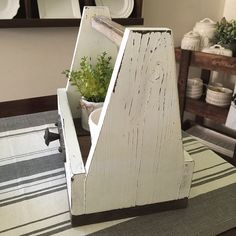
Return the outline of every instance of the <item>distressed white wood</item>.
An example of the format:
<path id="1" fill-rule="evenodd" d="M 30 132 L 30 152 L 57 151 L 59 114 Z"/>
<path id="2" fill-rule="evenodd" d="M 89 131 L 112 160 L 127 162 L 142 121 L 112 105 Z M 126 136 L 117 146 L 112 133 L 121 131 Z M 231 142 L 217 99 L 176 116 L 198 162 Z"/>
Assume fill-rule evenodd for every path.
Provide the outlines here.
<path id="1" fill-rule="evenodd" d="M 141 29 L 126 29 L 121 46 L 99 124 L 101 131 L 90 152 L 89 159 L 86 164 L 86 169 L 88 173 L 86 180 L 86 213 L 96 212 L 138 205 L 142 205 L 178 199 L 184 171 L 184 160 L 181 136 L 180 120 L 175 73 L 175 64 L 172 37 L 168 29 Z M 104 196 L 95 202 L 94 196 Z"/>
<path id="2" fill-rule="evenodd" d="M 63 134 L 64 138 L 67 159 L 71 162 L 71 166 L 72 174 L 78 174 L 85 173 L 85 170 L 80 150 L 76 133 L 72 116 L 68 101 L 66 89 L 58 89 L 57 93 L 58 99 L 58 112 L 61 118 Z"/>
<path id="3" fill-rule="evenodd" d="M 118 51 L 118 49 L 116 45 L 100 33 L 95 30 L 91 27 L 92 21 L 94 17 L 102 15 L 110 18 L 110 14 L 107 7 L 90 7 L 86 7 L 84 8 L 80 26 L 74 52 L 71 66 L 70 70 L 76 70 L 80 68 L 80 62 L 82 57 L 86 56 L 92 58 L 92 64 L 94 60 L 95 61 L 98 55 L 105 51 L 112 57 L 112 64 L 114 64 Z M 80 117 L 80 108 L 79 103 L 80 97 L 78 92 L 68 81 L 66 89 L 68 93 L 68 97 L 73 117 Z"/>
<path id="4" fill-rule="evenodd" d="M 69 201 L 71 209 L 72 215 L 75 211 L 75 214 L 83 214 L 85 207 L 84 203 L 85 201 L 84 195 L 85 193 L 84 188 L 85 170 L 79 146 L 77 137 L 69 104 L 67 96 L 67 93 L 65 89 L 58 89 L 57 93 L 58 99 L 58 112 L 61 118 L 62 128 L 63 134 L 66 153 L 66 161 L 65 166 L 67 181 L 68 191 L 70 200 Z"/>
<path id="5" fill-rule="evenodd" d="M 91 7 L 85 9 L 77 41 L 71 69 L 79 69 L 79 60 L 84 56 L 96 57 L 99 53 L 106 51 L 116 59 L 113 73 L 99 122 L 97 135 L 93 140 L 88 159 L 84 168 L 72 119 L 76 116 L 76 108 L 79 98 L 68 83 L 66 90 L 58 90 L 60 112 L 63 119 L 63 132 L 65 140 L 67 159 L 67 167 L 72 169 L 67 171 L 70 189 L 72 215 L 79 215 L 168 201 L 180 199 L 188 197 L 190 188 L 193 169 L 193 161 L 183 153 L 178 100 L 173 42 L 171 31 L 165 28 L 127 28 L 124 33 L 118 53 L 116 45 L 110 41 L 105 36 L 92 29 L 91 22 L 95 15 L 109 15 L 108 9 L 101 7 L 97 8 Z"/>
<path id="6" fill-rule="evenodd" d="M 181 199 L 185 197 L 190 195 L 190 188 L 192 180 L 194 168 L 194 162 L 192 158 L 189 153 L 184 150 L 184 161 L 185 159 L 184 168 L 184 172 L 182 176 L 181 186 L 180 187 L 178 199 Z"/>

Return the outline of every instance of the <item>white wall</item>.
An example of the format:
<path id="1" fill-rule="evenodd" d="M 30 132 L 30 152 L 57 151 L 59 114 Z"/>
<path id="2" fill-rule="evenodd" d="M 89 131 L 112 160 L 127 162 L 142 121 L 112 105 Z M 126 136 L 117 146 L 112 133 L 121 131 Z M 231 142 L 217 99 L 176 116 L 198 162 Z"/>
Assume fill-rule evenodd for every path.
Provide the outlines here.
<path id="1" fill-rule="evenodd" d="M 175 46 L 180 46 L 181 38 L 182 40 L 183 35 L 191 30 L 197 21 L 201 20 L 207 17 L 213 19 L 211 20 L 217 21 L 222 18 L 224 7 L 224 0 L 176 0 L 178 1 L 170 0 L 144 0 L 143 13 L 145 24 L 145 26 L 154 26 L 167 27 L 173 30 L 175 42 Z"/>
<path id="2" fill-rule="evenodd" d="M 232 19 L 236 20 L 236 1 L 234 0 L 225 0 L 225 3 L 223 15 L 225 16 L 227 20 L 231 20 Z"/>
<path id="3" fill-rule="evenodd" d="M 225 16 L 227 20 L 232 20 L 232 19 L 236 20 L 236 0 L 225 0 L 224 10 L 223 12 L 223 16 Z M 236 79 L 236 76 L 229 75 L 225 74 L 220 74 L 220 76 L 216 77 L 215 81 L 218 82 L 222 82 L 224 85 L 225 86 L 232 89 L 234 88 Z"/>
<path id="4" fill-rule="evenodd" d="M 34 97 L 44 96 L 56 94 L 56 89 L 59 87 L 64 87 L 66 83 L 65 76 L 60 73 L 65 69 L 68 69 L 70 66 L 74 49 L 78 28 L 23 28 L 13 29 L 0 29 L 0 102 L 20 99 Z"/>
<path id="5" fill-rule="evenodd" d="M 28 28 L 16 29 L 0 29 L 0 102 L 26 98 L 43 96 L 55 94 L 58 87 L 64 87 L 66 82 L 65 77 L 60 73 L 64 70 L 70 67 L 77 34 L 78 28 Z M 224 6 L 224 0 L 183 0 L 179 1 L 167 0 L 143 0 L 143 15 L 146 26 L 164 26 L 173 29 L 176 45 L 180 45 L 180 41 L 184 33 L 188 32 L 194 26 L 195 22 L 207 17 L 218 20 L 222 17 Z"/>

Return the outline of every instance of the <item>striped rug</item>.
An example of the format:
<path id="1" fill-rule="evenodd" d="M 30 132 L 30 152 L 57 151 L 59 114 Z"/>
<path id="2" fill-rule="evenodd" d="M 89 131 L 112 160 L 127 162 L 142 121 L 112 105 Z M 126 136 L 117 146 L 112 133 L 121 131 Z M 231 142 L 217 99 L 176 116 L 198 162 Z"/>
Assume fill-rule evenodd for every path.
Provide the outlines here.
<path id="1" fill-rule="evenodd" d="M 53 132 L 57 132 L 57 129 L 53 123 L 47 124 L 43 124 L 49 121 L 53 122 L 57 120 L 57 112 L 55 111 L 16 117 L 0 119 L 0 235 L 9 235 L 13 236 L 20 235 L 62 235 L 75 235 L 80 236 L 89 234 L 119 223 L 125 220 L 115 221 L 75 228 L 71 227 L 65 174 L 64 169 L 64 163 L 60 153 L 58 152 L 59 142 L 57 141 L 50 143 L 49 148 L 45 145 L 43 137 L 45 128 L 49 128 Z"/>
<path id="2" fill-rule="evenodd" d="M 48 148 L 44 143 L 43 136 L 45 128 L 49 127 L 51 131 L 56 131 L 56 127 L 51 123 L 56 116 L 56 111 L 54 115 L 46 113 L 9 119 L 0 119 L 0 235 L 76 235 L 116 236 L 125 235 L 129 236 L 162 235 L 186 236 L 195 235 L 215 235 L 236 226 L 236 169 L 197 141 L 191 137 L 185 137 L 183 142 L 185 148 L 195 160 L 195 166 L 188 208 L 159 213 L 146 216 L 91 225 L 71 229 L 66 184 L 63 161 L 58 150 L 59 142 L 52 142 Z"/>
<path id="3" fill-rule="evenodd" d="M 67 200 L 66 184 L 64 170 L 64 164 L 58 152 L 59 141 L 53 142 L 48 148 L 44 143 L 43 137 L 44 131 L 47 127 L 56 131 L 55 125 L 49 124 L 40 126 L 4 132 L 0 133 L 0 220 L 0 233 L 6 235 L 39 235 L 51 232 L 57 232 L 58 230 L 70 228 L 69 214 Z"/>

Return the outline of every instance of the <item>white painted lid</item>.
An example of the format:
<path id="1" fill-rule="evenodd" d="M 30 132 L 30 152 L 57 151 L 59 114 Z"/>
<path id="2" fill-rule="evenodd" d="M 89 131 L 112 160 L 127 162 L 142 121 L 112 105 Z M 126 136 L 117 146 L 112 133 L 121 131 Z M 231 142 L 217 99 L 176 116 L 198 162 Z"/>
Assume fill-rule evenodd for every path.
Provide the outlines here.
<path id="1" fill-rule="evenodd" d="M 200 34 L 196 32 L 192 31 L 189 32 L 184 35 L 184 37 L 189 38 L 198 38 L 196 39 L 200 38 Z"/>
<path id="2" fill-rule="evenodd" d="M 216 22 L 215 22 L 209 18 L 204 18 L 204 19 L 196 23 L 195 27 L 198 28 L 215 28 L 216 26 Z"/>
<path id="3" fill-rule="evenodd" d="M 215 54 L 227 56 L 232 56 L 232 50 L 228 49 L 225 48 L 220 45 L 216 44 L 208 48 L 204 48 L 202 51 L 202 52 Z"/>

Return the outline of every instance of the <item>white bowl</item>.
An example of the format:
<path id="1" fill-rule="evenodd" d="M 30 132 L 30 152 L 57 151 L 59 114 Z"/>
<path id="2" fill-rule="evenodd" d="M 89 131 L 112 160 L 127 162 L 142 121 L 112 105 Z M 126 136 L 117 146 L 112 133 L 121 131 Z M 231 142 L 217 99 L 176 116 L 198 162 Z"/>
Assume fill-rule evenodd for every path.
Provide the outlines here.
<path id="1" fill-rule="evenodd" d="M 186 97 L 193 98 L 194 99 L 198 99 L 202 96 L 202 92 L 200 93 L 186 93 Z"/>
<path id="2" fill-rule="evenodd" d="M 229 102 L 219 101 L 212 99 L 206 98 L 206 102 L 209 104 L 210 104 L 221 107 L 226 107 L 230 105 L 230 100 Z"/>
<path id="3" fill-rule="evenodd" d="M 186 94 L 187 97 L 195 99 L 199 99 L 202 95 L 203 91 L 203 81 L 199 78 L 190 78 L 192 79 L 188 79 L 187 83 Z"/>
<path id="4" fill-rule="evenodd" d="M 227 88 L 221 87 L 208 86 L 208 87 L 207 91 L 212 94 L 217 94 L 219 96 L 223 96 L 221 97 L 228 96 L 232 96 L 232 90 Z"/>
<path id="5" fill-rule="evenodd" d="M 92 143 L 94 139 L 98 132 L 98 124 L 100 116 L 102 109 L 103 108 L 97 108 L 99 109 L 95 109 L 89 116 L 89 122 L 88 120 L 91 137 L 91 141 Z"/>
<path id="6" fill-rule="evenodd" d="M 187 88 L 201 88 L 203 85 L 203 81 L 199 78 L 190 78 L 192 79 L 188 79 L 187 82 Z"/>
<path id="7" fill-rule="evenodd" d="M 186 95 L 202 95 L 202 91 L 199 91 L 189 92 L 187 90 Z"/>
<path id="8" fill-rule="evenodd" d="M 199 92 L 200 93 L 201 92 L 202 94 L 202 87 L 197 87 L 195 88 L 188 88 L 187 87 L 186 92 L 191 93 L 195 93 Z"/>
<path id="9" fill-rule="evenodd" d="M 214 105 L 223 107 L 228 106 L 231 102 L 232 95 L 233 91 L 232 90 L 227 88 L 221 87 L 208 86 L 206 96 L 206 102 Z"/>

